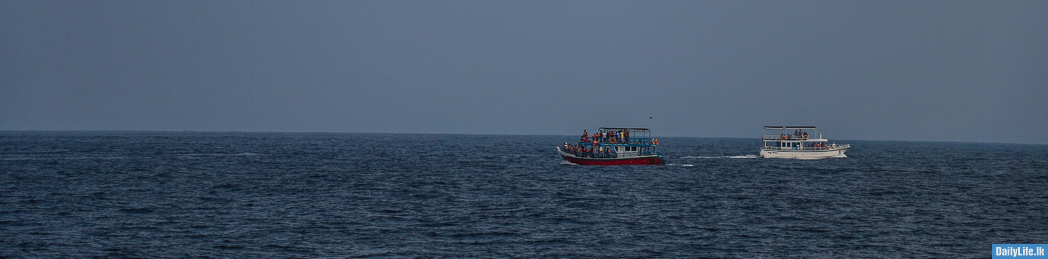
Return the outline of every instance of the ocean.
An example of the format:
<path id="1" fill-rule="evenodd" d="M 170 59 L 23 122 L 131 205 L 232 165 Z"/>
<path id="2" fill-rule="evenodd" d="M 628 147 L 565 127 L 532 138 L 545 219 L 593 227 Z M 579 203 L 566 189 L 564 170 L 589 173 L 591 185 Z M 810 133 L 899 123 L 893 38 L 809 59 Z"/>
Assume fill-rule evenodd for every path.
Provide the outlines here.
<path id="1" fill-rule="evenodd" d="M 852 144 L 846 158 L 806 161 L 757 158 L 759 139 L 659 138 L 667 165 L 594 167 L 564 164 L 553 148 L 577 136 L 284 133 L 121 132 L 7 132 L 0 132 L 0 257 L 61 258 L 108 257 L 171 258 L 335 258 L 354 257 L 393 258 L 497 257 L 618 258 L 654 257 L 771 258 L 789 257 L 984 258 L 991 256 L 991 244 L 1042 244 L 1048 241 L 1048 145 L 834 140 L 839 144 Z"/>

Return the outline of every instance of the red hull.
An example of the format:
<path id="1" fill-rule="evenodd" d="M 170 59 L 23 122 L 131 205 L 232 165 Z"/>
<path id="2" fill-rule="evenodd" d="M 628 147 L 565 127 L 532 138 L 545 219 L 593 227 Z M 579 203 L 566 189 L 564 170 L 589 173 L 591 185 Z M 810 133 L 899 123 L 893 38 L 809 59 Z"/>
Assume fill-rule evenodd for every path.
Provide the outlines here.
<path id="1" fill-rule="evenodd" d="M 600 158 L 581 158 L 562 155 L 563 158 L 568 161 L 580 165 L 662 165 L 663 161 L 658 157 L 651 156 L 649 157 L 625 158 L 618 159 Z"/>

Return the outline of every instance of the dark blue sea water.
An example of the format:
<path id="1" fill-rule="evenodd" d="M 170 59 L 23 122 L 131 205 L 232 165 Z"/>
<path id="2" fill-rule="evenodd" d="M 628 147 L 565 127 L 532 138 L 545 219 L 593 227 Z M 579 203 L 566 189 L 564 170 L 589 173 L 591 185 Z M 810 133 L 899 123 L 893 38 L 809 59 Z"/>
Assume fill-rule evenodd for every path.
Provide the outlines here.
<path id="1" fill-rule="evenodd" d="M 807 161 L 756 158 L 758 139 L 661 138 L 661 149 L 670 165 L 597 167 L 564 165 L 553 148 L 575 136 L 428 135 L 402 134 L 74 132 L 0 132 L 0 257 L 136 257 L 161 258 L 230 257 L 248 258 L 391 257 L 838 257 L 989 257 L 991 243 L 1048 243 L 1048 145 L 905 142 L 835 141 L 852 145 L 847 158 Z"/>

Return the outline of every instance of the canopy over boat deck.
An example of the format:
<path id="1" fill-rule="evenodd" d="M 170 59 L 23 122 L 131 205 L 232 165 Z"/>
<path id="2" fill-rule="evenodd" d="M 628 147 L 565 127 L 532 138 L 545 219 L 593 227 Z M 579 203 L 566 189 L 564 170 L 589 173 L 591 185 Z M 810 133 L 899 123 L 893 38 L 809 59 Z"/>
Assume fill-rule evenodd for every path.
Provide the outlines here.
<path id="1" fill-rule="evenodd" d="M 648 132 L 651 130 L 647 128 L 629 127 L 600 127 L 599 130 L 609 131 L 614 130 L 614 131 L 623 130 L 628 130 L 632 132 L 636 131 L 638 132 L 645 131 L 643 132 Z"/>
<path id="2" fill-rule="evenodd" d="M 784 130 L 789 129 L 816 129 L 816 126 L 764 126 L 765 131 L 766 130 L 776 130 L 780 129 Z"/>

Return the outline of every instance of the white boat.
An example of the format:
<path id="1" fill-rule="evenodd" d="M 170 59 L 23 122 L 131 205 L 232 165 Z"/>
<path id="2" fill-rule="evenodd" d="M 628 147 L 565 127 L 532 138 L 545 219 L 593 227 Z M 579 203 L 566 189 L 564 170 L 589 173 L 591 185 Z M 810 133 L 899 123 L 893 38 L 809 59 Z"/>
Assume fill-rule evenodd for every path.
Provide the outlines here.
<path id="1" fill-rule="evenodd" d="M 842 158 L 846 157 L 845 153 L 851 145 L 845 144 L 839 145 L 835 143 L 827 144 L 828 140 L 822 138 L 821 132 L 814 126 L 764 126 L 764 133 L 762 137 L 764 145 L 760 150 L 761 157 L 768 158 L 807 159 Z M 813 134 L 818 131 L 818 138 L 809 138 L 809 130 Z M 770 130 L 774 134 L 768 134 Z"/>

